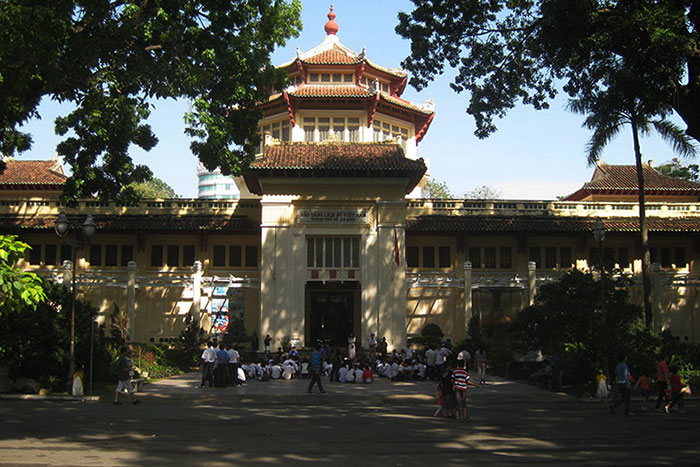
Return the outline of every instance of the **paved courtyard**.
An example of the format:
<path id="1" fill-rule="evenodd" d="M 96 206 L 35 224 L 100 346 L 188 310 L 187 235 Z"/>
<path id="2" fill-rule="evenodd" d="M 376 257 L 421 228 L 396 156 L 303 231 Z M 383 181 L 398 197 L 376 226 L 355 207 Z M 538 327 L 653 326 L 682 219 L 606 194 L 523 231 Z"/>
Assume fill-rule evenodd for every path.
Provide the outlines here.
<path id="1" fill-rule="evenodd" d="M 97 402 L 1 400 L 0 407 L 0 465 L 259 465 L 263 464 L 310 465 L 461 465 L 485 462 L 492 464 L 605 464 L 609 465 L 672 464 L 697 464 L 700 460 L 698 437 L 700 403 L 689 401 L 686 414 L 637 413 L 637 417 L 610 416 L 603 402 L 579 401 L 563 394 L 554 394 L 528 385 L 492 378 L 490 384 L 470 392 L 470 420 L 434 419 L 434 383 L 392 383 L 382 379 L 371 385 L 326 384 L 329 395 L 305 394 L 306 380 L 253 382 L 234 389 L 198 389 L 198 374 L 190 373 L 148 385 L 141 394 L 145 404 L 114 406 L 107 400 Z"/>

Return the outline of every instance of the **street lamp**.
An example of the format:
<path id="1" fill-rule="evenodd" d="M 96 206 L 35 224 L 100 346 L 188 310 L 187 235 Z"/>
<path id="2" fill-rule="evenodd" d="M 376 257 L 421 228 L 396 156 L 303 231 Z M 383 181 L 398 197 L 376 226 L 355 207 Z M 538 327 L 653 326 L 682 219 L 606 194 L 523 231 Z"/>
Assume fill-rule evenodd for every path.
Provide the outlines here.
<path id="1" fill-rule="evenodd" d="M 603 242 L 605 240 L 606 230 L 600 218 L 598 218 L 593 229 L 593 235 L 595 240 L 598 244 L 598 263 L 600 278 L 601 300 L 601 309 L 607 330 L 607 319 L 605 295 L 605 275 L 604 271 Z M 606 374 L 610 369 L 608 366 L 608 362 L 606 357 Z"/>
<path id="2" fill-rule="evenodd" d="M 75 360 L 75 311 L 76 289 L 76 277 L 77 273 L 76 254 L 77 247 L 83 244 L 87 244 L 95 232 L 96 228 L 92 215 L 88 214 L 81 227 L 84 240 L 80 241 L 77 234 L 78 225 L 70 223 L 65 212 L 61 212 L 56 222 L 55 227 L 56 234 L 64 241 L 66 236 L 71 229 L 75 230 L 71 241 L 67 242 L 71 245 L 72 260 L 71 315 L 70 339 L 69 358 L 69 372 L 68 376 L 69 386 L 72 385 L 72 379 L 76 369 Z"/>

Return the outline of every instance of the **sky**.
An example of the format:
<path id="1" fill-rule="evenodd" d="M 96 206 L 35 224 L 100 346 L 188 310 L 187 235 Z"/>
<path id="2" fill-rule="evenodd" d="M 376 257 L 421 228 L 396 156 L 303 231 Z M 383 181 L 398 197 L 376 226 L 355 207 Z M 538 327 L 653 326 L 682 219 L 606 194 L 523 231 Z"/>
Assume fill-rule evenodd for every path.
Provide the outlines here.
<path id="1" fill-rule="evenodd" d="M 454 93 L 449 85 L 455 72 L 447 71 L 419 93 L 409 85 L 402 97 L 418 104 L 430 98 L 435 101 L 436 115 L 428 132 L 418 147 L 418 155 L 426 160 L 431 175 L 435 180 L 446 183 L 455 197 L 460 197 L 467 191 L 479 186 L 486 185 L 500 192 L 503 199 L 553 199 L 573 192 L 591 178 L 594 169 L 586 164 L 585 147 L 591 132 L 581 127 L 584 117 L 565 111 L 567 100 L 561 96 L 551 103 L 550 109 L 538 111 L 520 104 L 495 123 L 499 130 L 483 141 L 474 136 L 474 119 L 465 112 L 469 95 Z M 413 4 L 407 0 L 335 0 L 333 4 L 339 29 L 338 38 L 345 45 L 359 53 L 365 46 L 368 58 L 375 63 L 390 68 L 400 66 L 400 62 L 410 53 L 410 43 L 395 33 L 398 11 L 411 12 Z M 183 114 L 190 108 L 186 101 L 155 101 L 149 122 L 161 142 L 148 153 L 134 147 L 132 154 L 135 162 L 148 165 L 156 176 L 171 185 L 180 197 L 197 197 L 197 161 L 189 149 L 189 140 L 184 134 Z M 302 0 L 303 29 L 299 37 L 290 39 L 287 45 L 275 51 L 272 57 L 273 64 L 280 65 L 295 58 L 297 45 L 304 52 L 321 43 L 325 35 L 323 27 L 328 19 L 329 1 Z M 38 110 L 42 118 L 30 122 L 23 128 L 33 134 L 34 147 L 21 155 L 19 159 L 47 159 L 55 156 L 55 147 L 60 140 L 53 132 L 53 119 L 71 108 L 45 99 Z M 631 131 L 623 131 L 607 147 L 601 160 L 610 164 L 634 164 Z M 671 148 L 656 135 L 642 139 L 643 160 L 653 160 L 658 165 L 675 157 Z M 681 119 L 674 116 L 673 121 L 685 128 Z"/>

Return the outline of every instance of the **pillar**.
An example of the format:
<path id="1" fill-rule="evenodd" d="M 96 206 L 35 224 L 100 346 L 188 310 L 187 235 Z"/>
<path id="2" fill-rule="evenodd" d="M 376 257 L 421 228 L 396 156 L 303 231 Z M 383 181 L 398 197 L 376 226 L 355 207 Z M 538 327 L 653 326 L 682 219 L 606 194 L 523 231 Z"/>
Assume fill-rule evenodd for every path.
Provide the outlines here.
<path id="1" fill-rule="evenodd" d="M 136 280 L 135 282 L 136 264 L 134 261 L 129 261 L 127 267 L 127 305 L 128 327 L 128 332 L 129 340 L 133 341 L 135 337 L 135 290 Z"/>
<path id="2" fill-rule="evenodd" d="M 661 268 L 659 263 L 654 263 L 651 265 L 652 279 L 652 314 L 653 316 L 652 327 L 655 332 L 661 332 L 663 328 L 662 317 L 662 303 L 663 301 L 660 272 L 661 274 Z"/>
<path id="3" fill-rule="evenodd" d="M 202 265 L 201 261 L 195 261 L 193 267 L 193 291 L 192 306 L 190 311 L 195 323 L 201 326 L 201 285 L 202 269 Z"/>
<path id="4" fill-rule="evenodd" d="M 464 270 L 464 302 L 463 309 L 458 314 L 457 319 L 464 330 L 464 336 L 468 335 L 468 324 L 472 317 L 472 286 L 473 282 L 472 273 L 472 264 L 470 261 L 466 261 L 463 266 Z"/>
<path id="5" fill-rule="evenodd" d="M 536 263 L 533 261 L 529 261 L 528 264 L 528 306 L 532 306 L 534 304 L 534 300 L 536 292 Z"/>

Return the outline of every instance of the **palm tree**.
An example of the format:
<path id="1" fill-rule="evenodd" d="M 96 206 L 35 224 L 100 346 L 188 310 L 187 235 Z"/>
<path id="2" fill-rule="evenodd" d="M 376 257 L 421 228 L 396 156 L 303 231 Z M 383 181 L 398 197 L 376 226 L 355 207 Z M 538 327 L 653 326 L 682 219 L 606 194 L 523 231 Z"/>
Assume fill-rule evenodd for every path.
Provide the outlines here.
<path id="1" fill-rule="evenodd" d="M 587 157 L 589 165 L 595 164 L 599 159 L 605 146 L 614 139 L 625 125 L 630 125 L 632 131 L 633 145 L 637 170 L 640 238 L 642 257 L 642 275 L 645 321 L 647 328 L 653 325 L 653 314 L 651 302 L 651 280 L 650 273 L 651 265 L 648 238 L 648 230 L 645 211 L 644 183 L 640 135 L 648 135 L 654 130 L 672 147 L 673 151 L 683 157 L 695 157 L 697 150 L 692 139 L 678 126 L 667 120 L 672 111 L 667 107 L 650 107 L 636 94 L 636 90 L 630 86 L 622 90 L 611 87 L 603 91 L 594 91 L 584 98 L 571 99 L 568 106 L 569 110 L 586 116 L 583 126 L 594 131 L 586 147 Z"/>

